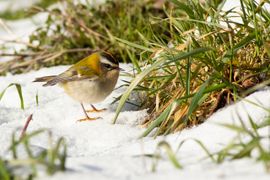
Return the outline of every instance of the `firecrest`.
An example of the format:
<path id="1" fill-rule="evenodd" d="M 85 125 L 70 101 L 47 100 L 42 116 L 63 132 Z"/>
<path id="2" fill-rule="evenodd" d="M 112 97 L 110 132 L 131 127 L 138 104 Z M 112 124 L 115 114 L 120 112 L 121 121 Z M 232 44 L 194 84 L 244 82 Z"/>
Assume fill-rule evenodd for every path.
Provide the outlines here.
<path id="1" fill-rule="evenodd" d="M 103 110 L 97 110 L 91 103 L 97 103 L 103 101 L 113 90 L 117 82 L 119 75 L 120 70 L 118 61 L 115 60 L 109 53 L 103 52 L 96 52 L 86 57 L 72 66 L 68 70 L 58 75 L 48 76 L 36 78 L 33 82 L 47 82 L 42 86 L 53 86 L 58 84 L 64 89 L 67 94 L 75 100 L 81 103 L 82 108 L 85 114 L 86 118 L 79 120 L 80 121 L 91 120 L 98 119 L 89 117 L 82 103 L 90 103 L 94 111 L 98 112 Z"/>

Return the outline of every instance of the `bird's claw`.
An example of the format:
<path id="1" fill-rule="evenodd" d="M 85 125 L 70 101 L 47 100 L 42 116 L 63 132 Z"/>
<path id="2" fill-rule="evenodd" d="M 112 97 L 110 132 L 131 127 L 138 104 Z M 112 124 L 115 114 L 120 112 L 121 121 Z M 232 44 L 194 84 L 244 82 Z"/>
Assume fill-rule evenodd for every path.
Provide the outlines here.
<path id="1" fill-rule="evenodd" d="M 92 121 L 100 119 L 103 119 L 101 117 L 89 118 L 91 117 L 87 117 L 82 119 L 77 120 L 77 122 L 81 122 Z"/>
<path id="2" fill-rule="evenodd" d="M 95 109 L 97 108 L 89 110 L 88 110 L 85 112 L 92 113 L 98 113 L 108 110 L 106 108 L 100 109 Z"/>

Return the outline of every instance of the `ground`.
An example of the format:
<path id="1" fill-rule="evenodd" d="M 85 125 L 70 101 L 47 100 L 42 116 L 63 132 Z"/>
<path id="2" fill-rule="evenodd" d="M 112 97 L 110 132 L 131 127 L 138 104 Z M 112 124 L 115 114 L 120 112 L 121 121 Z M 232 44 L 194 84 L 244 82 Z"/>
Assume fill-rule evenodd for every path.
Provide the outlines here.
<path id="1" fill-rule="evenodd" d="M 264 109 L 251 103 L 251 101 L 265 108 L 270 108 L 270 90 L 266 88 L 253 94 L 239 102 L 223 109 L 213 115 L 202 125 L 173 134 L 166 136 L 160 136 L 156 138 L 148 137 L 141 139 L 138 138 L 145 129 L 140 126 L 140 122 L 147 116 L 147 111 L 143 110 L 137 111 L 132 105 L 127 105 L 120 114 L 117 124 L 113 125 L 111 122 L 114 115 L 117 104 L 110 104 L 113 100 L 123 92 L 125 88 L 116 89 L 105 101 L 97 105 L 98 108 L 104 107 L 108 110 L 100 114 L 92 114 L 95 116 L 100 116 L 103 118 L 98 120 L 89 122 L 75 122 L 84 116 L 79 104 L 66 95 L 60 87 L 44 87 L 39 83 L 33 83 L 34 78 L 51 74 L 57 74 L 68 68 L 68 66 L 60 66 L 58 67 L 46 68 L 19 75 L 9 75 L 5 77 L 0 77 L 0 91 L 11 83 L 20 83 L 22 87 L 26 109 L 21 111 L 18 95 L 15 87 L 10 87 L 6 92 L 3 98 L 0 102 L 0 130 L 1 134 L 0 139 L 0 156 L 8 158 L 11 155 L 7 151 L 12 132 L 16 131 L 19 133 L 28 116 L 33 113 L 33 120 L 30 124 L 28 130 L 30 132 L 42 128 L 48 128 L 53 134 L 54 139 L 64 137 L 68 146 L 67 172 L 59 173 L 53 176 L 41 175 L 40 179 L 72 179 L 76 178 L 85 179 L 92 177 L 95 179 L 147 179 L 151 178 L 160 179 L 168 178 L 203 179 L 216 179 L 220 178 L 225 179 L 268 179 L 269 175 L 265 171 L 262 165 L 251 159 L 243 159 L 230 162 L 230 160 L 220 165 L 216 165 L 207 158 L 205 153 L 200 146 L 193 141 L 189 140 L 180 149 L 177 153 L 178 160 L 184 167 L 183 171 L 176 169 L 168 159 L 165 153 L 163 153 L 162 159 L 158 160 L 156 172 L 151 171 L 153 165 L 155 161 L 151 158 L 142 156 L 146 154 L 152 154 L 156 152 L 156 147 L 159 142 L 165 140 L 176 150 L 179 145 L 183 140 L 190 139 L 197 139 L 204 143 L 206 147 L 214 153 L 238 135 L 233 131 L 220 126 L 219 123 L 239 124 L 239 117 L 249 126 L 248 119 L 248 114 L 258 123 L 270 114 Z M 48 147 L 48 139 L 45 134 L 31 140 L 31 143 L 36 152 Z M 121 64 L 121 67 L 127 71 L 131 70 L 130 65 Z M 118 82 L 117 87 L 121 85 L 126 77 L 121 76 Z M 39 105 L 36 104 L 35 96 L 38 92 Z M 264 134 L 268 132 L 267 128 L 260 130 L 260 133 Z M 20 156 L 24 157 L 24 152 L 20 151 Z M 253 152 L 255 157 L 257 152 Z"/>

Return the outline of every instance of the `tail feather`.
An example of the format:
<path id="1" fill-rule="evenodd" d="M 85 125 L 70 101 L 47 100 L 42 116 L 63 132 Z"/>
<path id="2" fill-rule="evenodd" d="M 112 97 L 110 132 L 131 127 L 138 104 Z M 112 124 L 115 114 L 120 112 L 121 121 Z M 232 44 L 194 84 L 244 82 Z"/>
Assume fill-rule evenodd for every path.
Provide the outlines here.
<path id="1" fill-rule="evenodd" d="M 52 86 L 58 83 L 59 82 L 59 78 L 56 77 L 58 76 L 43 76 L 45 77 L 40 77 L 35 79 L 33 82 L 46 82 L 46 83 L 42 85 L 44 86 Z"/>
<path id="2" fill-rule="evenodd" d="M 36 78 L 33 82 L 46 82 L 51 80 L 57 76 L 43 76 L 45 77 L 40 77 Z"/>

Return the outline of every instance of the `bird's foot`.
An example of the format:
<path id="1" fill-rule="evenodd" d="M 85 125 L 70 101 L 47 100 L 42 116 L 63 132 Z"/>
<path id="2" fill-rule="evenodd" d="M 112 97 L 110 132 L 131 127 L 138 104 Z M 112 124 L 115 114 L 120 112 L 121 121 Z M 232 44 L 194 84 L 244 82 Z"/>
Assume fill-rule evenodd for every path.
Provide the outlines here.
<path id="1" fill-rule="evenodd" d="M 93 112 L 98 113 L 108 110 L 105 108 L 101 109 L 97 109 L 95 106 L 91 105 L 92 109 L 90 110 L 85 111 L 87 112 L 91 112 L 89 113 Z"/>
<path id="2" fill-rule="evenodd" d="M 105 108 L 101 109 L 94 109 L 86 110 L 86 112 L 91 113 L 98 113 L 108 110 Z"/>
<path id="3" fill-rule="evenodd" d="M 97 117 L 91 118 L 92 117 L 88 117 L 81 119 L 77 120 L 77 122 L 81 122 L 92 121 L 99 119 L 103 119 L 101 117 Z"/>

